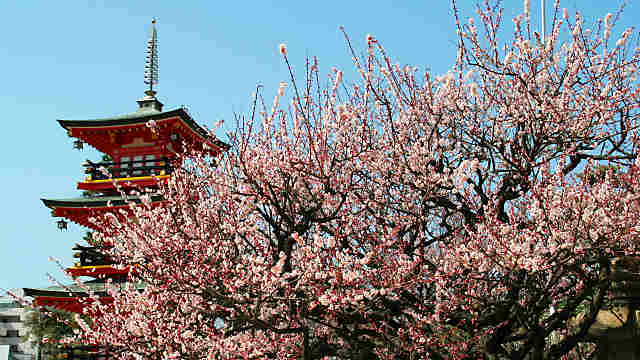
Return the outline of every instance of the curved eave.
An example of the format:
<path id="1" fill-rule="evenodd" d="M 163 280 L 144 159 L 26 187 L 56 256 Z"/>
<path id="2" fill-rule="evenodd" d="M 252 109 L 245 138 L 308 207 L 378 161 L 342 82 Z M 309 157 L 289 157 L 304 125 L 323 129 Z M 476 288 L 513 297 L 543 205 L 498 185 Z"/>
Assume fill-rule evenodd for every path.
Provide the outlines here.
<path id="1" fill-rule="evenodd" d="M 173 110 L 162 112 L 145 112 L 135 113 L 118 117 L 98 119 L 78 120 L 58 120 L 61 126 L 67 130 L 78 127 L 83 128 L 96 128 L 121 126 L 144 125 L 151 120 L 160 120 L 178 116 L 193 129 L 198 132 L 203 136 L 207 135 L 205 130 L 200 126 L 182 109 Z"/>
<path id="2" fill-rule="evenodd" d="M 89 298 L 89 293 L 82 291 L 65 291 L 51 290 L 32 288 L 23 288 L 24 296 L 31 297 L 45 297 L 62 299 L 66 299 Z M 103 291 L 101 292 L 94 292 L 94 295 L 99 296 L 103 296 L 108 295 Z"/>
<path id="3" fill-rule="evenodd" d="M 98 198 L 58 199 L 41 199 L 46 206 L 53 210 L 53 217 L 63 217 L 79 225 L 95 230 L 101 230 L 91 218 L 98 218 L 109 212 L 114 213 L 119 217 L 124 215 L 117 213 L 116 209 L 122 209 L 129 212 L 129 204 L 120 197 L 109 197 L 107 198 Z M 165 201 L 159 194 L 152 196 L 152 207 L 165 202 Z M 137 204 L 141 203 L 141 199 L 132 197 L 129 200 Z"/>
<path id="4" fill-rule="evenodd" d="M 222 151 L 226 151 L 230 146 L 220 140 L 210 137 L 207 131 L 197 123 L 193 119 L 183 108 L 162 112 L 145 112 L 135 113 L 118 117 L 89 120 L 67 120 L 59 119 L 58 121 L 61 126 L 69 132 L 75 128 L 92 129 L 124 127 L 132 127 L 145 126 L 148 121 L 153 120 L 158 121 L 168 119 L 173 117 L 177 117 L 196 135 L 205 143 Z"/>
<path id="5" fill-rule="evenodd" d="M 34 297 L 34 305 L 40 307 L 52 307 L 64 311 L 75 313 L 83 313 L 84 308 L 90 303 L 93 302 L 93 298 L 88 298 L 86 294 L 79 296 L 70 296 L 67 294 L 66 296 L 46 295 L 29 295 Z M 114 302 L 112 297 L 103 295 L 99 299 L 100 304 L 109 304 Z"/>
<path id="6" fill-rule="evenodd" d="M 44 205 L 54 210 L 58 208 L 103 208 L 115 208 L 129 205 L 128 201 L 132 201 L 137 204 L 141 203 L 140 197 L 132 196 L 127 200 L 126 200 L 121 197 L 107 197 L 85 198 L 63 199 L 41 199 Z M 151 195 L 151 202 L 159 202 L 164 200 L 161 195 Z"/>

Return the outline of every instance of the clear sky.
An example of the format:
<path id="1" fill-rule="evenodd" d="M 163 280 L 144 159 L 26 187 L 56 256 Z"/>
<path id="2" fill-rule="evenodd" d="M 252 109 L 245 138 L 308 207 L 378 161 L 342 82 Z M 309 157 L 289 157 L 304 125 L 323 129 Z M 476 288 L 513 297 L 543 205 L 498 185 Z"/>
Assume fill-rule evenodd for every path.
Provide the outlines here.
<path id="1" fill-rule="evenodd" d="M 339 29 L 343 24 L 358 51 L 364 49 L 365 36 L 370 33 L 382 42 L 395 61 L 430 69 L 435 73 L 445 73 L 455 60 L 456 31 L 448 0 L 405 0 L 243 1 L 29 1 L 7 0 L 0 2 L 0 123 L 2 127 L 0 149 L 0 296 L 4 289 L 49 286 L 47 273 L 64 282 L 66 277 L 48 257 L 58 258 L 66 267 L 74 264 L 71 247 L 82 238 L 85 229 L 72 223 L 64 233 L 58 230 L 49 210 L 40 201 L 41 197 L 60 198 L 80 196 L 75 184 L 84 177 L 81 165 L 85 159 L 100 160 L 100 155 L 93 149 L 76 150 L 56 119 L 85 119 L 111 116 L 136 111 L 135 100 L 143 96 L 144 51 L 152 17 L 157 17 L 160 60 L 158 97 L 169 110 L 186 104 L 197 122 L 209 126 L 224 118 L 228 127 L 233 127 L 233 114 L 247 113 L 256 84 L 265 84 L 265 99 L 273 97 L 280 81 L 289 79 L 287 70 L 278 51 L 278 44 L 286 42 L 291 64 L 302 72 L 306 55 L 318 56 L 323 74 L 333 67 L 351 69 L 351 59 Z M 622 0 L 569 0 L 562 3 L 573 13 L 578 6 L 588 22 L 618 8 Z M 620 25 L 631 26 L 640 18 L 640 0 L 630 0 Z M 504 0 L 506 25 L 511 26 L 510 19 L 522 11 L 523 1 Z M 475 15 L 475 0 L 458 0 L 464 18 Z M 540 21 L 539 0 L 532 0 L 532 19 Z M 553 1 L 547 0 L 549 11 Z"/>

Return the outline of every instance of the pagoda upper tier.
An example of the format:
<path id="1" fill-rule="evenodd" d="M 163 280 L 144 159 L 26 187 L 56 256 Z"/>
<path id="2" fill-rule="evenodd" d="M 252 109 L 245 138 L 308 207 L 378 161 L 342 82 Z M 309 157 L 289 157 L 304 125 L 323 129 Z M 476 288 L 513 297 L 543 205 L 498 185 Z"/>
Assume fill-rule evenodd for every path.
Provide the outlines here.
<path id="1" fill-rule="evenodd" d="M 210 135 L 208 131 L 196 123 L 184 108 L 167 111 L 162 111 L 162 105 L 154 96 L 148 95 L 138 101 L 139 107 L 136 112 L 120 116 L 106 118 L 85 120 L 58 120 L 61 126 L 73 137 L 92 146 L 110 157 L 109 161 L 95 162 L 87 161 L 84 165 L 87 176 L 77 184 L 77 188 L 93 192 L 93 196 L 68 199 L 42 199 L 45 205 L 53 210 L 53 216 L 66 218 L 72 221 L 95 230 L 96 226 L 89 219 L 120 209 L 128 209 L 127 201 L 139 202 L 136 196 L 130 196 L 128 200 L 123 199 L 116 185 L 121 189 L 135 188 L 140 189 L 157 187 L 158 182 L 167 180 L 171 175 L 176 158 L 185 145 L 204 151 L 215 157 L 227 149 L 228 145 Z M 163 201 L 158 195 L 152 197 L 154 207 Z"/>
<path id="2" fill-rule="evenodd" d="M 137 101 L 139 106 L 136 112 L 120 116 L 99 119 L 79 120 L 57 120 L 70 136 L 90 145 L 109 156 L 109 161 L 97 162 L 87 161 L 84 165 L 87 176 L 76 185 L 78 189 L 90 191 L 90 196 L 61 199 L 42 199 L 45 205 L 51 209 L 54 217 L 62 217 L 97 231 L 97 226 L 91 219 L 100 217 L 108 212 L 128 212 L 130 202 L 141 202 L 136 195 L 129 195 L 126 200 L 119 191 L 132 188 L 141 189 L 156 188 L 160 182 L 168 180 L 176 164 L 176 157 L 183 149 L 184 145 L 207 152 L 214 157 L 227 150 L 228 145 L 210 135 L 208 131 L 195 122 L 185 109 L 181 108 L 162 112 L 162 104 L 152 95 L 148 95 Z M 162 197 L 156 194 L 152 196 L 152 207 L 163 203 Z"/>
<path id="3" fill-rule="evenodd" d="M 184 142 L 197 149 L 204 150 L 214 156 L 227 148 L 226 144 L 210 136 L 207 131 L 195 122 L 184 108 L 161 112 L 162 106 L 154 97 L 148 96 L 138 102 L 140 107 L 137 112 L 115 117 L 86 120 L 58 120 L 61 126 L 66 129 L 69 135 L 86 143 L 111 157 L 112 161 L 101 163 L 87 162 L 84 166 L 89 177 L 78 184 L 78 189 L 98 191 L 113 188 L 113 179 L 126 179 L 126 183 L 144 187 L 152 185 L 156 178 L 170 175 L 170 162 L 182 149 Z M 100 166 L 109 170 L 109 175 L 102 173 Z"/>

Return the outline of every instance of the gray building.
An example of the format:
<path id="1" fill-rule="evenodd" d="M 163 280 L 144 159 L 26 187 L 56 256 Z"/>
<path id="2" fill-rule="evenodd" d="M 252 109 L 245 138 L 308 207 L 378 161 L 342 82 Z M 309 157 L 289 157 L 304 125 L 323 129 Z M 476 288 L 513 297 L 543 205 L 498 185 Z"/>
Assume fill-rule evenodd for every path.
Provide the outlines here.
<path id="1" fill-rule="evenodd" d="M 30 360 L 35 359 L 36 351 L 26 339 L 28 329 L 24 325 L 28 311 L 21 304 L 11 297 L 0 297 L 0 345 L 5 350 L 1 353 L 6 353 L 7 345 L 9 350 L 8 359 L 23 360 Z"/>

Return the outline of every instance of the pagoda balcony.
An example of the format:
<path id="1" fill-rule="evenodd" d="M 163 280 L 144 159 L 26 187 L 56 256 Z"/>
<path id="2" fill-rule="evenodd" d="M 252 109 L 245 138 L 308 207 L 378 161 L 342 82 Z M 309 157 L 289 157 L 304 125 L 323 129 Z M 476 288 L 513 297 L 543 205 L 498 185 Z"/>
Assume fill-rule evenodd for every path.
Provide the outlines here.
<path id="1" fill-rule="evenodd" d="M 161 158 L 156 160 L 133 160 L 117 162 L 106 162 L 94 163 L 89 160 L 82 165 L 85 167 L 85 174 L 89 174 L 92 180 L 105 180 L 113 178 L 124 178 L 143 177 L 168 175 L 173 171 L 171 164 L 172 158 Z M 106 172 L 102 170 L 103 168 Z"/>
<path id="2" fill-rule="evenodd" d="M 83 246 L 78 244 L 72 248 L 77 251 L 74 255 L 75 258 L 79 258 L 80 261 L 76 263 L 73 267 L 66 269 L 67 273 L 73 276 L 87 276 L 97 278 L 102 276 L 107 277 L 119 277 L 126 276 L 129 272 L 127 268 L 116 268 L 113 260 L 105 253 L 108 249 L 104 247 Z"/>
<path id="3" fill-rule="evenodd" d="M 164 157 L 165 158 L 120 161 L 111 161 L 95 163 L 88 160 L 83 164 L 84 172 L 89 175 L 84 181 L 78 183 L 78 189 L 98 191 L 112 189 L 114 188 L 113 180 L 120 182 L 122 187 L 134 186 L 145 187 L 157 185 L 158 180 L 168 178 L 173 171 L 172 161 L 176 159 Z"/>
<path id="4" fill-rule="evenodd" d="M 104 252 L 108 250 L 105 248 L 89 247 L 83 246 L 76 244 L 72 250 L 79 251 L 74 254 L 74 258 L 78 258 L 80 263 L 76 263 L 76 266 L 91 266 L 108 265 L 112 265 L 114 262 Z"/>

